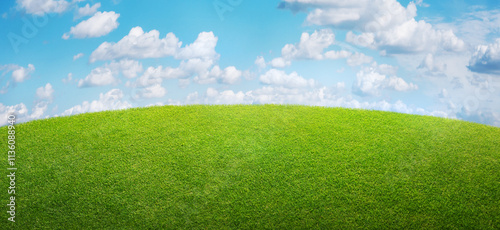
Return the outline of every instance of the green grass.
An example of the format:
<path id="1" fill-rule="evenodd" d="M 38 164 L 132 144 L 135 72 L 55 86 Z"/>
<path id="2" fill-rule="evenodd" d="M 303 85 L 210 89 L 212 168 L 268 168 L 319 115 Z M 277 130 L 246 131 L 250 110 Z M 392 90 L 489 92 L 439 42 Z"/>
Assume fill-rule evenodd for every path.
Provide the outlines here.
<path id="1" fill-rule="evenodd" d="M 16 202 L 17 206 L 16 223 L 7 222 L 8 177 L 1 176 L 2 228 L 28 229 L 125 229 L 331 229 L 500 229 L 500 129 L 493 127 L 462 121 L 387 112 L 317 107 L 265 105 L 261 106 L 198 106 L 155 107 L 96 113 L 34 121 L 16 126 L 17 155 Z M 0 142 L 7 143 L 7 128 L 2 126 Z M 7 176 L 6 152 L 3 170 Z"/>

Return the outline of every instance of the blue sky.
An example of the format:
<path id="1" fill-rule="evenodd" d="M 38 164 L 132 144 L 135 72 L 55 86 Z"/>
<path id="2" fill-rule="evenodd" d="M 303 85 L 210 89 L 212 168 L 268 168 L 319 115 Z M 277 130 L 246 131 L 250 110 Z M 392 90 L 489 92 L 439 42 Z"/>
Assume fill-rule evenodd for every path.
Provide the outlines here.
<path id="1" fill-rule="evenodd" d="M 154 105 L 215 104 L 297 104 L 372 109 L 461 119 L 500 127 L 500 3 L 495 0 L 470 1 L 458 0 L 449 1 L 343 0 L 285 0 L 127 1 L 41 0 L 7 0 L 0 3 L 0 126 L 5 124 L 8 113 L 16 113 L 20 122 L 50 117 Z"/>

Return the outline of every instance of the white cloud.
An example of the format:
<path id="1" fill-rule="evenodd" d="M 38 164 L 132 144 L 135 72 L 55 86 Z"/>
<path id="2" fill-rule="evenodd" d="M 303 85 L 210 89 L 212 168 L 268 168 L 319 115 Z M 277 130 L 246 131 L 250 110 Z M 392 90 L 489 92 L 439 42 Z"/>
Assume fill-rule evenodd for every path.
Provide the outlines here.
<path id="1" fill-rule="evenodd" d="M 78 54 L 73 56 L 73 60 L 76 60 L 84 56 L 84 54 L 82 53 L 78 53 Z"/>
<path id="2" fill-rule="evenodd" d="M 214 36 L 213 32 L 201 32 L 198 37 L 193 43 L 186 46 L 186 47 L 182 48 L 175 54 L 175 58 L 180 59 L 193 59 L 197 58 L 206 59 L 218 59 L 219 55 L 215 50 L 217 44 L 218 38 Z"/>
<path id="3" fill-rule="evenodd" d="M 353 86 L 353 93 L 355 93 L 363 95 L 374 95 L 378 96 L 380 94 L 379 90 L 384 87 L 384 85 L 386 81 L 386 76 L 381 74 L 374 71 L 368 72 L 361 71 L 357 73 L 357 79 L 354 85 Z"/>
<path id="4" fill-rule="evenodd" d="M 371 67 L 377 71 L 377 72 L 385 75 L 389 75 L 394 76 L 397 74 L 398 69 L 399 68 L 394 66 L 386 64 L 381 64 L 379 65 L 375 62 L 374 62 Z"/>
<path id="5" fill-rule="evenodd" d="M 30 14 L 41 15 L 47 14 L 50 13 L 60 13 L 64 12 L 69 9 L 71 4 L 68 2 L 64 0 L 16 0 L 16 2 L 19 8 L 26 10 L 26 13 Z"/>
<path id="6" fill-rule="evenodd" d="M 88 4 L 87 4 L 83 7 L 78 8 L 77 11 L 77 12 L 74 17 L 76 19 L 87 16 L 92 15 L 96 13 L 98 9 L 99 8 L 101 7 L 101 3 L 97 3 L 91 6 Z"/>
<path id="7" fill-rule="evenodd" d="M 48 101 L 42 101 L 44 100 L 37 102 L 32 109 L 32 113 L 29 115 L 28 120 L 39 119 L 44 118 L 45 112 L 47 111 L 49 103 Z"/>
<path id="8" fill-rule="evenodd" d="M 283 68 L 291 65 L 291 61 L 285 59 L 281 57 L 277 57 L 279 58 L 274 58 L 269 64 L 274 68 Z"/>
<path id="9" fill-rule="evenodd" d="M 493 44 L 483 45 L 479 45 L 476 49 L 469 62 L 469 66 L 468 67 L 471 71 L 481 73 L 500 74 L 500 37 Z"/>
<path id="10" fill-rule="evenodd" d="M 85 87 L 100 86 L 109 85 L 117 83 L 117 80 L 113 75 L 112 71 L 108 68 L 104 67 L 99 67 L 94 69 L 93 69 L 89 75 L 87 75 L 85 79 L 80 79 L 78 83 L 78 87 Z"/>
<path id="11" fill-rule="evenodd" d="M 486 10 L 482 11 L 478 8 L 474 9 L 472 8 L 470 12 L 464 14 L 459 18 L 454 19 L 452 22 L 441 22 L 435 26 L 446 30 L 451 29 L 456 32 L 459 37 L 465 41 L 473 47 L 483 44 L 491 38 L 491 35 L 498 34 L 500 31 L 500 10 L 496 9 Z"/>
<path id="12" fill-rule="evenodd" d="M 193 75 L 197 75 L 201 79 L 208 78 L 209 73 L 209 69 L 213 64 L 213 60 L 201 59 L 196 58 L 194 59 L 190 59 L 186 61 L 182 61 L 179 66 L 175 68 L 171 67 L 165 67 L 161 66 L 153 67 L 148 67 L 138 81 L 138 85 L 146 86 L 155 84 L 161 82 L 161 79 L 180 79 L 188 77 Z"/>
<path id="13" fill-rule="evenodd" d="M 1 103 L 0 104 L 0 126 L 2 126 L 7 125 L 8 117 L 9 115 L 14 114 L 16 117 L 16 122 L 22 122 L 27 121 L 28 117 L 28 110 L 26 106 L 22 103 L 12 106 L 7 106 Z"/>
<path id="14" fill-rule="evenodd" d="M 234 84 L 239 81 L 241 76 L 242 76 L 242 71 L 239 70 L 235 68 L 237 67 L 231 66 L 228 67 L 223 70 L 221 70 L 219 66 L 214 66 L 210 72 L 209 76 L 216 78 L 220 83 L 227 84 Z"/>
<path id="15" fill-rule="evenodd" d="M 306 32 L 302 33 L 299 43 L 295 44 L 287 44 L 282 48 L 281 53 L 281 57 L 274 58 L 268 63 L 274 68 L 283 68 L 291 65 L 291 61 L 294 60 L 306 59 L 321 60 L 325 58 L 334 59 L 340 58 L 342 56 L 346 56 L 348 53 L 345 51 L 338 51 L 340 52 L 330 51 L 324 52 L 325 49 L 334 44 L 335 40 L 335 36 L 330 29 L 325 29 L 321 30 L 317 30 L 310 34 Z M 263 62 L 263 58 L 257 60 L 261 62 L 260 66 L 265 66 Z"/>
<path id="16" fill-rule="evenodd" d="M 199 84 L 212 84 L 218 82 L 225 84 L 234 84 L 238 82 L 243 74 L 240 70 L 233 66 L 226 67 L 225 69 L 221 69 L 218 65 L 215 65 L 211 59 L 203 59 L 195 58 L 181 61 L 180 65 L 176 68 L 159 66 L 155 67 L 148 67 L 140 78 L 136 81 L 135 85 L 139 87 L 143 87 L 161 83 L 163 79 L 184 79 L 189 77 L 193 77 L 193 81 Z"/>
<path id="17" fill-rule="evenodd" d="M 353 93 L 366 96 L 380 96 L 381 90 L 386 89 L 390 89 L 398 91 L 406 91 L 417 90 L 418 86 L 412 83 L 408 83 L 403 79 L 396 76 L 392 76 L 388 77 L 384 74 L 395 73 L 395 71 L 387 65 L 377 66 L 375 63 L 374 66 L 365 69 L 358 72 L 356 76 L 357 76 L 355 83 L 353 85 Z"/>
<path id="18" fill-rule="evenodd" d="M 425 69 L 431 72 L 442 72 L 446 70 L 447 65 L 443 62 L 435 60 L 434 56 L 432 54 L 428 54 L 422 61 L 418 68 Z"/>
<path id="19" fill-rule="evenodd" d="M 339 51 L 335 51 L 331 50 L 333 51 L 327 51 L 324 55 L 325 58 L 328 59 L 342 59 L 350 57 L 352 54 L 351 52 L 343 50 Z"/>
<path id="20" fill-rule="evenodd" d="M 298 59 L 314 59 L 318 60 L 323 59 L 323 51 L 328 47 L 333 44 L 335 40 L 335 36 L 331 30 L 327 29 L 322 29 L 324 30 L 314 31 L 310 36 L 307 32 L 302 33 L 299 44 L 289 44 L 285 45 L 282 49 L 282 57 L 287 60 Z"/>
<path id="21" fill-rule="evenodd" d="M 78 87 L 88 87 L 109 85 L 118 83 L 119 81 L 116 77 L 121 73 L 125 77 L 129 79 L 137 77 L 139 73 L 143 72 L 142 64 L 135 60 L 123 59 L 119 61 L 113 61 L 104 65 L 104 66 L 93 69 L 90 74 L 85 77 L 85 79 L 80 79 L 78 83 Z M 68 81 L 72 79 L 63 80 L 63 81 Z"/>
<path id="22" fill-rule="evenodd" d="M 262 69 L 266 68 L 267 65 L 263 56 L 258 56 L 255 61 L 254 64 L 260 69 Z"/>
<path id="23" fill-rule="evenodd" d="M 35 68 L 33 64 L 28 64 L 28 67 L 26 68 L 18 66 L 14 68 L 13 72 L 12 73 L 12 79 L 16 82 L 22 82 L 28 78 L 33 71 L 34 73 Z"/>
<path id="24" fill-rule="evenodd" d="M 332 26 L 337 28 L 350 30 L 345 40 L 354 44 L 384 51 L 389 54 L 408 53 L 413 53 L 443 49 L 447 51 L 462 51 L 466 48 L 464 42 L 456 37 L 454 33 L 450 30 L 435 30 L 432 25 L 424 21 L 416 21 L 416 5 L 412 2 L 405 8 L 397 0 L 352 0 L 348 1 L 342 0 L 285 0 L 281 3 L 282 8 L 287 8 L 293 10 L 304 10 L 311 8 L 306 19 L 309 24 L 328 26 Z M 358 31 L 362 34 L 357 35 L 350 31 Z"/>
<path id="25" fill-rule="evenodd" d="M 347 60 L 347 64 L 351 66 L 357 66 L 372 62 L 373 58 L 362 53 L 355 53 L 351 55 L 350 55 Z"/>
<path id="26" fill-rule="evenodd" d="M 236 69 L 236 67 L 232 66 L 226 67 L 223 71 L 218 65 L 214 65 L 210 71 L 201 69 L 196 72 L 192 72 L 191 75 L 193 74 L 197 75 L 193 79 L 193 81 L 199 84 L 213 84 L 218 82 L 224 84 L 234 84 L 238 82 L 243 74 L 242 71 Z"/>
<path id="27" fill-rule="evenodd" d="M 181 88 L 186 88 L 191 82 L 191 80 L 189 79 L 179 79 L 178 82 L 178 86 Z"/>
<path id="28" fill-rule="evenodd" d="M 75 38 L 89 38 L 100 37 L 106 35 L 118 27 L 119 23 L 117 21 L 120 15 L 112 11 L 108 12 L 99 12 L 95 13 L 92 17 L 86 20 L 81 22 L 75 26 L 70 28 L 70 32 L 63 35 L 63 39 L 68 39 L 71 35 Z"/>
<path id="29" fill-rule="evenodd" d="M 136 96 L 139 98 L 160 98 L 166 95 L 167 92 L 168 91 L 164 88 L 159 84 L 155 84 L 155 85 L 145 88 L 139 91 Z"/>
<path id="30" fill-rule="evenodd" d="M 48 83 L 44 86 L 46 87 L 41 87 L 36 90 L 36 95 L 39 99 L 44 100 L 52 100 L 52 98 L 54 91 L 51 84 L 49 83 Z"/>
<path id="31" fill-rule="evenodd" d="M 393 89 L 397 91 L 406 91 L 417 90 L 418 88 L 418 86 L 412 83 L 408 83 L 403 79 L 398 77 L 392 76 L 388 79 L 387 88 Z"/>
<path id="32" fill-rule="evenodd" d="M 67 77 L 63 79 L 62 80 L 63 83 L 68 83 L 72 82 L 73 78 L 73 74 L 72 73 L 68 73 Z"/>
<path id="33" fill-rule="evenodd" d="M 241 91 L 235 94 L 232 90 L 228 90 L 220 92 L 212 88 L 208 88 L 206 94 L 208 98 L 206 98 L 214 104 L 243 104 L 247 103 L 245 99 L 245 95 Z"/>
<path id="34" fill-rule="evenodd" d="M 252 103 L 251 99 L 241 91 L 235 93 L 235 92 L 231 90 L 227 90 L 220 92 L 213 88 L 208 88 L 202 98 L 198 92 L 192 93 L 188 95 L 186 99 L 185 104 L 248 104 Z M 182 103 L 178 101 L 177 102 L 172 101 L 168 104 L 174 104 L 181 105 Z"/>
<path id="35" fill-rule="evenodd" d="M 155 68 L 152 67 L 149 67 L 142 76 L 138 78 L 134 84 L 131 86 L 138 87 L 146 87 L 157 84 L 161 84 L 163 80 L 162 78 L 158 77 L 157 76 L 155 73 Z M 160 66 L 159 68 L 164 68 Z"/>
<path id="36" fill-rule="evenodd" d="M 113 89 L 105 94 L 101 93 L 98 100 L 95 100 L 91 102 L 85 101 L 80 105 L 77 105 L 65 111 L 60 115 L 64 116 L 73 115 L 82 113 L 95 112 L 110 110 L 116 110 L 130 108 L 133 106 L 128 102 L 123 100 L 124 95 L 122 91 L 118 89 Z"/>
<path id="37" fill-rule="evenodd" d="M 342 97 L 336 95 L 336 87 L 330 88 L 323 87 L 310 89 L 311 88 L 296 88 L 292 89 L 279 86 L 265 86 L 265 87 L 245 92 L 241 91 L 237 92 L 230 90 L 220 91 L 213 88 L 208 88 L 205 93 L 201 94 L 197 92 L 192 93 L 187 96 L 184 102 L 179 101 L 169 100 L 168 103 L 173 105 L 192 104 L 295 104 L 321 106 L 353 108 L 372 109 L 405 113 L 414 113 L 424 115 L 447 117 L 452 117 L 454 116 L 442 111 L 428 111 L 421 108 L 417 108 L 413 106 L 409 106 L 399 100 L 394 103 L 390 103 L 384 100 L 375 102 L 360 102 L 350 97 Z"/>
<path id="38" fill-rule="evenodd" d="M 150 58 L 159 58 L 168 56 L 172 56 L 177 59 L 200 59 L 215 60 L 219 58 L 219 54 L 215 50 L 218 38 L 214 36 L 213 32 L 201 32 L 193 43 L 181 48 L 182 42 L 172 33 L 168 33 L 165 38 L 159 39 L 159 31 L 155 30 L 145 33 L 141 27 L 135 27 L 130 30 L 129 34 L 116 43 L 112 43 L 104 42 L 90 55 L 90 62 L 94 62 L 100 60 L 109 60 L 128 57 L 129 58 L 139 59 Z"/>
<path id="39" fill-rule="evenodd" d="M 12 64 L 9 64 L 5 65 L 0 65 L 0 72 L 2 72 L 0 76 L 2 78 L 11 71 L 11 77 L 7 80 L 5 84 L 0 90 L 0 94 L 4 94 L 7 93 L 8 89 L 11 84 L 12 81 L 16 83 L 20 83 L 23 82 L 31 76 L 31 75 L 35 70 L 35 68 L 33 64 L 28 64 L 28 66 L 27 67 L 23 67 L 18 65 Z"/>
<path id="40" fill-rule="evenodd" d="M 134 78 L 138 76 L 138 74 L 143 72 L 143 69 L 142 64 L 135 60 L 123 59 L 118 62 L 114 61 L 104 66 L 110 69 L 114 72 L 121 72 L 123 76 L 129 79 Z"/>
<path id="41" fill-rule="evenodd" d="M 265 84 L 277 86 L 282 86 L 288 88 L 295 88 L 312 87 L 316 84 L 314 80 L 312 79 L 307 80 L 300 76 L 295 72 L 293 72 L 290 74 L 286 74 L 284 71 L 275 69 L 270 69 L 270 70 L 265 73 L 266 74 L 261 75 L 259 80 L 263 83 Z"/>
<path id="42" fill-rule="evenodd" d="M 433 52 L 442 49 L 446 51 L 455 52 L 465 51 L 466 47 L 465 42 L 457 37 L 451 30 L 437 30 L 433 29 L 432 25 L 423 21 L 418 21 L 411 19 L 401 24 L 385 30 L 381 30 L 376 32 L 366 32 L 359 35 L 349 32 L 346 36 L 346 41 L 358 45 L 381 50 L 385 53 L 393 54 L 410 53 Z"/>
<path id="43" fill-rule="evenodd" d="M 188 75 L 187 74 L 186 72 L 180 68 L 164 67 L 160 65 L 161 66 L 153 67 L 148 67 L 145 71 L 141 77 L 143 79 L 162 79 L 160 78 L 171 79 L 182 78 Z"/>
<path id="44" fill-rule="evenodd" d="M 429 7 L 430 5 L 426 3 L 423 2 L 423 0 L 416 0 L 415 3 L 417 6 L 425 7 Z"/>
<path id="45" fill-rule="evenodd" d="M 90 62 L 94 62 L 100 60 L 108 60 L 128 57 L 129 58 L 143 59 L 146 58 L 158 58 L 168 56 L 174 56 L 182 44 L 179 40 L 173 33 L 169 33 L 162 39 L 159 38 L 159 31 L 155 30 L 145 33 L 141 27 L 135 27 L 130 30 L 129 34 L 116 43 L 103 42 L 95 51 L 93 51 L 90 57 Z"/>
<path id="46" fill-rule="evenodd" d="M 24 103 L 22 103 L 12 106 L 6 106 L 0 103 L 0 126 L 7 125 L 7 119 L 10 114 L 14 114 L 16 118 L 16 123 L 26 122 L 34 119 L 47 118 L 48 116 L 44 114 L 47 110 L 49 105 L 52 101 L 54 91 L 51 84 L 47 83 L 44 87 L 37 88 L 36 93 L 37 100 L 35 100 L 32 108 L 32 112 L 30 114 L 27 108 Z"/>

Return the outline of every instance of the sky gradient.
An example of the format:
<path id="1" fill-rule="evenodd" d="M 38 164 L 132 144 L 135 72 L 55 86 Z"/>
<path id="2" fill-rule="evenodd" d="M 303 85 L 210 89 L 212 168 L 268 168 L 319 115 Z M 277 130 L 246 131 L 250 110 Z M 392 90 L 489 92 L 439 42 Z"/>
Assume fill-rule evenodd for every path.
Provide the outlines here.
<path id="1" fill-rule="evenodd" d="M 500 127 L 500 3 L 495 0 L 466 1 L 462 0 L 443 1 L 349 0 L 256 0 L 152 1 L 18 0 L 0 1 L 0 125 L 6 125 L 8 113 L 16 113 L 19 122 L 50 117 L 154 105 L 217 104 L 296 104 L 370 109 L 453 118 Z"/>

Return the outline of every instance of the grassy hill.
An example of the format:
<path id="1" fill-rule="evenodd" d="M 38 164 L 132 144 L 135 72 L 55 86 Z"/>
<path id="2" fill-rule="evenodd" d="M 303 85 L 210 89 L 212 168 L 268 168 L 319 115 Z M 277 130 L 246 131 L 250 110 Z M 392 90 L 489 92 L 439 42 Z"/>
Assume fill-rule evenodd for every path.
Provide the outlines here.
<path id="1" fill-rule="evenodd" d="M 82 229 L 82 227 L 98 229 L 254 229 L 270 228 L 291 229 L 319 228 L 418 229 L 491 229 L 500 228 L 500 129 L 473 123 L 432 117 L 375 111 L 299 106 L 200 106 L 155 107 L 96 113 L 34 121 L 16 126 L 16 187 L 16 223 L 7 222 L 8 184 L 6 155 L 7 127 L 0 128 L 5 176 L 1 176 L 2 229 Z"/>

